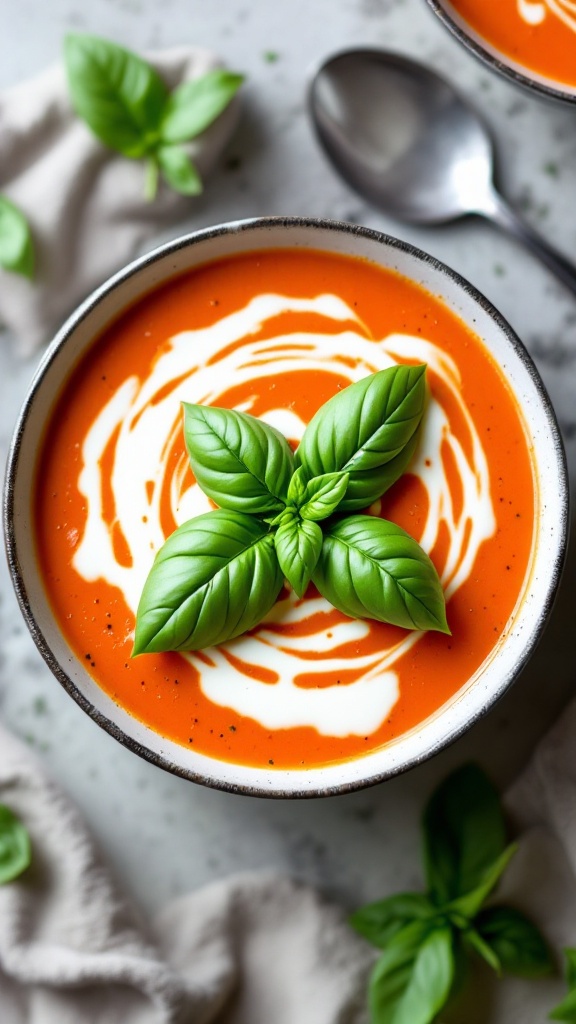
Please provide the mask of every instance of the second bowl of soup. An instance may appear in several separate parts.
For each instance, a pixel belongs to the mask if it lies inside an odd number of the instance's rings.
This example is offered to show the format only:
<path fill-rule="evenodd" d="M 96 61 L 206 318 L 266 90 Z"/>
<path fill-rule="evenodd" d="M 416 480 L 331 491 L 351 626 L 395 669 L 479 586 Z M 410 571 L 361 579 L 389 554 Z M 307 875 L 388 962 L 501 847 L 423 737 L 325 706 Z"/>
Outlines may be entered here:
<path fill-rule="evenodd" d="M 569 102 L 576 102 L 576 4 L 571 0 L 425 0 L 455 37 L 473 53 L 495 70 L 523 86 L 548 98 Z"/>
<path fill-rule="evenodd" d="M 543 628 L 557 585 L 566 539 L 566 480 L 562 447 L 551 407 L 532 363 L 515 335 L 490 304 L 448 268 L 405 244 L 362 228 L 327 222 L 269 219 L 216 227 L 169 244 L 127 268 L 99 290 L 62 329 L 37 374 L 20 419 L 11 452 L 6 495 L 7 546 L 16 590 L 33 636 L 55 675 L 86 711 L 119 740 L 162 767 L 209 785 L 263 795 L 312 795 L 339 792 L 382 780 L 429 756 L 461 733 L 501 695 L 525 663 Z M 399 364 L 426 364 L 429 396 L 419 443 L 405 474 L 367 511 L 403 527 L 430 556 L 442 581 L 451 633 L 411 631 L 338 612 L 310 585 L 301 599 L 286 584 L 266 618 L 248 633 L 214 648 L 131 657 L 138 600 L 157 551 L 178 526 L 214 507 L 192 476 L 182 429 L 181 402 L 242 410 L 280 430 L 295 449 L 309 420 L 329 397 L 368 375 Z"/>

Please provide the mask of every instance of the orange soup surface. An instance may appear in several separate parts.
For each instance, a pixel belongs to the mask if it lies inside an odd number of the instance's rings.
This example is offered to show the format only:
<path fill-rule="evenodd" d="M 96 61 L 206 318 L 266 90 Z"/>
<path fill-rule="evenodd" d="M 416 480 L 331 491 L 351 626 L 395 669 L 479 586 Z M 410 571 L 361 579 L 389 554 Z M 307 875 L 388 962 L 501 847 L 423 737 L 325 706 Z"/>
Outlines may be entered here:
<path fill-rule="evenodd" d="M 576 4 L 571 0 L 450 0 L 450 6 L 482 37 L 496 49 L 516 63 L 544 77 L 560 83 L 576 86 Z"/>
<path fill-rule="evenodd" d="M 299 768 L 344 761 L 371 752 L 424 722 L 472 678 L 507 629 L 525 585 L 532 547 L 535 500 L 531 461 L 519 412 L 505 381 L 479 339 L 446 306 L 414 283 L 365 261 L 313 251 L 279 250 L 244 254 L 208 264 L 176 278 L 137 303 L 101 335 L 62 389 L 38 459 L 35 518 L 38 557 L 47 593 L 68 643 L 101 688 L 129 713 L 165 737 L 217 759 L 245 765 Z M 327 399 L 356 379 L 398 363 L 426 363 L 430 397 L 421 441 L 409 471 L 369 510 L 404 527 L 429 553 L 442 579 L 452 635 L 411 632 L 373 621 L 348 619 L 322 599 L 312 584 L 301 601 L 286 586 L 266 620 L 246 635 L 219 647 L 196 652 L 130 657 L 138 599 L 157 550 L 179 524 L 213 507 L 193 479 L 185 451 L 181 412 L 182 400 L 242 409 L 278 427 L 295 448 L 308 420 Z"/>

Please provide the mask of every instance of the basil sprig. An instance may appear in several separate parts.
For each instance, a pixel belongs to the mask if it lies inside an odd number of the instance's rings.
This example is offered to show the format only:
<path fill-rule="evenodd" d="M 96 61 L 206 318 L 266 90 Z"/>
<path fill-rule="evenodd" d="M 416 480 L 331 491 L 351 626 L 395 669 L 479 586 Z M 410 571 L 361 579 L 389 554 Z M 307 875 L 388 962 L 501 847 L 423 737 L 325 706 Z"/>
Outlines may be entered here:
<path fill-rule="evenodd" d="M 515 844 L 507 844 L 505 824 L 498 794 L 481 768 L 469 763 L 450 775 L 431 796 L 423 816 L 423 854 L 427 894 L 409 893 L 394 895 L 358 910 L 350 919 L 352 926 L 372 944 L 383 950 L 371 975 L 368 995 L 372 1024 L 430 1024 L 447 1001 L 455 985 L 460 962 L 469 954 L 480 955 L 496 972 L 534 978 L 552 972 L 553 964 L 549 949 L 536 926 L 518 909 L 503 905 L 484 906 L 517 848 Z M 576 1020 L 576 1016 L 556 1019 Z"/>
<path fill-rule="evenodd" d="M 185 195 L 199 194 L 203 189 L 200 174 L 181 144 L 196 138 L 223 112 L 244 80 L 242 75 L 222 70 L 214 70 L 169 92 L 159 74 L 144 60 L 128 50 L 102 38 L 85 34 L 69 34 L 64 41 L 64 57 L 73 108 L 103 144 L 129 158 L 147 160 L 146 193 L 148 199 L 155 198 L 159 173 L 173 190 Z"/>
<path fill-rule="evenodd" d="M 29 225 L 22 211 L 13 203 L 4 196 L 0 195 L 0 267 L 31 279 L 34 274 L 35 257 L 33 241 Z"/>
<path fill-rule="evenodd" d="M 409 629 L 448 631 L 443 591 L 434 565 L 415 540 L 397 526 L 373 515 L 341 515 L 378 498 L 406 467 L 415 447 L 426 399 L 425 366 L 396 366 L 375 374 L 346 388 L 322 407 L 306 429 L 295 455 L 280 431 L 244 412 L 184 403 L 184 432 L 191 465 L 197 483 L 220 508 L 181 525 L 158 552 L 141 596 L 137 614 L 134 654 L 201 648 L 229 640 L 256 625 L 273 606 L 285 578 L 301 598 L 311 581 L 334 606 L 352 617 L 368 617 Z"/>
<path fill-rule="evenodd" d="M 11 882 L 21 875 L 28 867 L 31 861 L 31 847 L 28 833 L 24 826 L 9 807 L 0 804 L 0 884 Z"/>

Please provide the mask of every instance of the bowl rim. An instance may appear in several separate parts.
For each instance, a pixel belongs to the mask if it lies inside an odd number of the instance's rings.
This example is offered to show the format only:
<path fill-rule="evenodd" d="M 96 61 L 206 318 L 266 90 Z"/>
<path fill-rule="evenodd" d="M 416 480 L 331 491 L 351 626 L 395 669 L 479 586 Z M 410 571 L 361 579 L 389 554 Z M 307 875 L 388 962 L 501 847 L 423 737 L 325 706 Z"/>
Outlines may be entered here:
<path fill-rule="evenodd" d="M 446 9 L 444 0 L 424 0 L 443 24 L 462 45 L 479 60 L 493 70 L 507 78 L 516 85 L 535 93 L 548 100 L 557 101 L 570 105 L 576 104 L 576 86 L 569 86 L 567 82 L 564 90 L 560 82 L 555 86 L 542 79 L 530 76 L 530 69 L 526 66 L 526 73 L 522 72 L 515 63 L 509 63 L 504 52 L 495 47 L 496 53 L 491 50 L 478 39 L 474 38 L 452 16 Z"/>
<path fill-rule="evenodd" d="M 312 798 L 345 794 L 376 785 L 424 762 L 456 741 L 493 707 L 518 677 L 539 642 L 556 597 L 567 550 L 569 519 L 569 487 L 566 456 L 555 412 L 539 373 L 525 346 L 509 324 L 488 299 L 466 279 L 441 261 L 409 243 L 369 227 L 323 218 L 288 216 L 264 216 L 233 221 L 193 231 L 161 245 L 133 261 L 109 278 L 86 298 L 63 324 L 44 354 L 29 386 L 19 414 L 9 448 L 3 496 L 2 518 L 9 571 L 21 611 L 37 648 L 58 681 L 89 717 L 125 747 L 147 761 L 177 776 L 218 790 L 251 796 L 283 799 Z M 323 786 L 295 789 L 267 788 L 265 783 L 241 783 L 209 776 L 173 761 L 161 752 L 152 750 L 130 735 L 91 702 L 60 664 L 35 617 L 20 564 L 15 525 L 15 489 L 23 438 L 32 407 L 48 370 L 64 345 L 100 301 L 141 271 L 183 249 L 223 235 L 266 230 L 279 227 L 328 231 L 360 237 L 407 255 L 445 276 L 484 311 L 502 333 L 527 372 L 536 392 L 553 441 L 558 473 L 560 518 L 558 526 L 555 557 L 550 565 L 534 629 L 513 667 L 503 674 L 499 684 L 470 716 L 416 754 L 369 776 Z"/>

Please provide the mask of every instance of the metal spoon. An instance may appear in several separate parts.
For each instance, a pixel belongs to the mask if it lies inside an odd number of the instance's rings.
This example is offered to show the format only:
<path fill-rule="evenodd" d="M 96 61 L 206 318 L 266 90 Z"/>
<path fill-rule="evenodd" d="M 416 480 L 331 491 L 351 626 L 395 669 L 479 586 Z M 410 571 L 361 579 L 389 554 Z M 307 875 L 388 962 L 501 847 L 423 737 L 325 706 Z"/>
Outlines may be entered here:
<path fill-rule="evenodd" d="M 447 82 L 426 67 L 403 56 L 379 50 L 363 49 L 340 53 L 326 61 L 316 73 L 310 86 L 309 105 L 318 136 L 335 167 L 357 192 L 399 220 L 427 225 L 444 223 L 470 213 L 486 217 L 515 236 L 546 264 L 572 291 L 576 294 L 576 268 L 520 218 L 493 187 L 493 149 L 489 133 L 478 115 Z"/>

